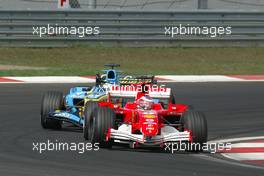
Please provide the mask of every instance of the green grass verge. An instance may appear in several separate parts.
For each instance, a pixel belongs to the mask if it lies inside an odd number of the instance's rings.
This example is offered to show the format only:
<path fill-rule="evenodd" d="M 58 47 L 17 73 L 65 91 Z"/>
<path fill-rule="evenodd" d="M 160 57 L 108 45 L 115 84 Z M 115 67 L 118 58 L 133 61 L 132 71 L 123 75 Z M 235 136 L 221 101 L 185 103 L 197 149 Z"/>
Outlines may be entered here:
<path fill-rule="evenodd" d="M 81 47 L 63 48 L 42 48 L 38 49 L 32 48 L 0 48 L 0 64 L 16 65 L 38 67 L 47 67 L 47 70 L 0 70 L 0 76 L 26 76 L 59 75 L 92 75 L 103 69 L 103 65 L 107 63 L 121 63 L 121 68 L 120 69 L 129 74 L 173 74 L 188 75 L 193 74 L 197 75 L 206 74 L 264 74 L 264 48 L 115 48 L 93 47 Z"/>

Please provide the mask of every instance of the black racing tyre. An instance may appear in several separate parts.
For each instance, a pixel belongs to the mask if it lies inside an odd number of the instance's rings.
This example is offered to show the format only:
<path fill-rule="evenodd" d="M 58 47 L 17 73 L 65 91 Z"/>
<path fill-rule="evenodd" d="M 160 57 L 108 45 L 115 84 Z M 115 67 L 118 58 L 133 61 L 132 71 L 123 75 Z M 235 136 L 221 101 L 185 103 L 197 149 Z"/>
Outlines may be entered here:
<path fill-rule="evenodd" d="M 60 110 L 63 109 L 63 93 L 55 91 L 50 91 L 48 92 L 47 92 L 43 95 L 41 107 L 41 124 L 43 128 L 48 129 L 60 129 L 62 125 L 62 121 L 54 119 L 49 119 L 47 118 L 49 113 L 56 110 Z"/>
<path fill-rule="evenodd" d="M 184 128 L 189 130 L 192 132 L 193 138 L 193 143 L 198 143 L 202 145 L 203 144 L 207 142 L 207 123 L 205 115 L 203 113 L 192 110 L 187 110 L 183 115 L 181 120 Z"/>
<path fill-rule="evenodd" d="M 106 137 L 108 130 L 114 126 L 115 116 L 115 114 L 113 110 L 108 107 L 97 107 L 99 108 L 95 108 L 93 112 L 92 111 L 90 121 L 88 124 L 89 132 L 88 139 L 92 144 L 99 143 L 100 147 L 107 148 L 111 148 L 112 144 L 112 142 L 110 141 L 106 141 Z"/>
<path fill-rule="evenodd" d="M 85 139 L 88 140 L 89 136 L 90 132 L 89 134 L 89 129 L 92 129 L 90 128 L 89 127 L 89 123 L 90 123 L 92 119 L 91 120 L 92 116 L 92 112 L 94 112 L 94 108 L 95 110 L 98 106 L 98 102 L 89 101 L 85 104 L 84 115 L 84 119 L 83 130 L 83 134 Z"/>

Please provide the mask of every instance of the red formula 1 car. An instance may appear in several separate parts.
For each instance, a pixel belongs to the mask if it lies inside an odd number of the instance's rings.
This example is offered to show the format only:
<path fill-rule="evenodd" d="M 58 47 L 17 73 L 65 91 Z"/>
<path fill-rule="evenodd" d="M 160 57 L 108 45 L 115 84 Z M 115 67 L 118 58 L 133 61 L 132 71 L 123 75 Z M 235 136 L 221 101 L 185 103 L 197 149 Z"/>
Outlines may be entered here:
<path fill-rule="evenodd" d="M 182 104 L 172 104 L 171 88 L 167 88 L 162 91 L 158 90 L 141 91 L 127 90 L 112 89 L 109 93 L 108 100 L 107 102 L 87 102 L 85 109 L 84 126 L 83 130 L 85 139 L 93 143 L 100 143 L 100 147 L 110 147 L 115 143 L 126 143 L 133 147 L 138 145 L 157 146 L 164 146 L 165 143 L 186 142 L 205 143 L 207 140 L 207 125 L 205 117 L 202 113 L 193 110 L 186 105 Z"/>

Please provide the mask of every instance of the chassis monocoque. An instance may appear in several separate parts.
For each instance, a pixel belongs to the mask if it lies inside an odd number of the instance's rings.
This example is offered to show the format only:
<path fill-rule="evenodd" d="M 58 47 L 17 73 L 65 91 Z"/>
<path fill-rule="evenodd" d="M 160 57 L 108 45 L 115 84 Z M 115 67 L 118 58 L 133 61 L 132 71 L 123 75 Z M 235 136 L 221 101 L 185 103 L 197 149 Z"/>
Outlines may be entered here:
<path fill-rule="evenodd" d="M 112 90 L 109 94 L 108 102 L 90 102 L 86 104 L 84 119 L 84 130 L 83 130 L 85 139 L 93 143 L 99 143 L 101 147 L 110 147 L 116 143 L 125 143 L 133 147 L 139 145 L 146 146 L 162 146 L 166 143 L 183 142 L 204 144 L 207 140 L 207 124 L 205 116 L 200 112 L 195 111 L 187 105 L 183 104 L 172 104 L 171 91 L 168 87 L 165 92 L 146 92 L 128 91 Z M 150 110 L 139 109 L 135 101 L 141 97 L 146 95 L 152 97 L 155 102 Z M 120 104 L 120 101 L 126 101 L 125 105 Z"/>

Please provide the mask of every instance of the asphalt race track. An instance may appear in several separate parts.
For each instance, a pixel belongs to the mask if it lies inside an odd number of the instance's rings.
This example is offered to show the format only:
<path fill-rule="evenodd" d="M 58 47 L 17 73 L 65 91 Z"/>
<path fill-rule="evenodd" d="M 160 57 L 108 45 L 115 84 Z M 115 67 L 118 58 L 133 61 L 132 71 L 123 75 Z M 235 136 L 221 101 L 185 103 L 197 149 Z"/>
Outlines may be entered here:
<path fill-rule="evenodd" d="M 213 154 L 199 153 L 179 153 L 175 154 L 163 153 L 156 150 L 142 149 L 135 150 L 126 148 L 121 146 L 115 147 L 111 150 L 101 149 L 98 151 L 87 151 L 83 154 L 73 151 L 47 151 L 41 154 L 32 150 L 33 146 L 32 142 L 44 142 L 48 140 L 66 142 L 84 142 L 82 132 L 70 126 L 66 126 L 63 130 L 59 131 L 45 130 L 40 127 L 40 103 L 43 92 L 50 90 L 62 90 L 65 92 L 71 87 L 76 85 L 64 84 L 2 84 L 0 87 L 0 116 L 1 120 L 0 127 L 0 175 L 6 176 L 11 175 L 23 175 L 27 176 L 46 175 L 60 175 L 64 176 L 71 175 L 105 175 L 110 176 L 129 175 L 133 176 L 142 175 L 147 175 L 151 176 L 160 175 L 205 176 L 264 176 L 264 170 L 258 168 L 243 166 L 238 163 L 222 160 L 213 156 Z M 263 135 L 264 131 L 264 83 L 180 83 L 169 85 L 174 88 L 178 102 L 192 104 L 197 109 L 205 112 L 207 116 L 209 129 L 209 139 L 217 139 L 233 137 Z"/>

